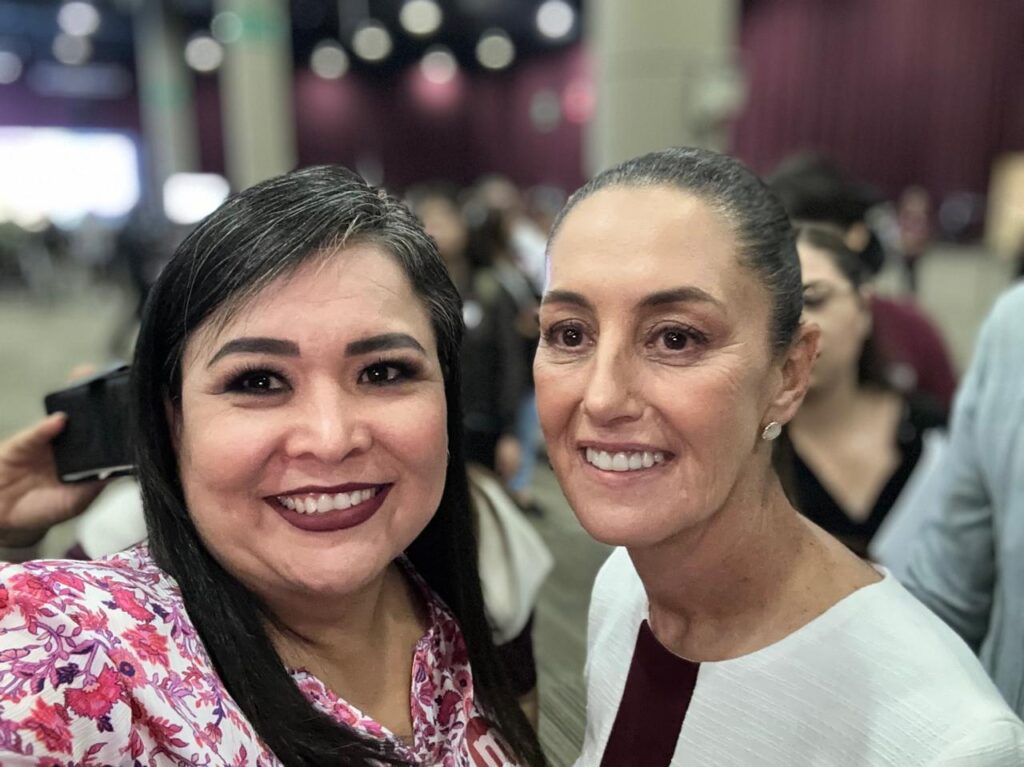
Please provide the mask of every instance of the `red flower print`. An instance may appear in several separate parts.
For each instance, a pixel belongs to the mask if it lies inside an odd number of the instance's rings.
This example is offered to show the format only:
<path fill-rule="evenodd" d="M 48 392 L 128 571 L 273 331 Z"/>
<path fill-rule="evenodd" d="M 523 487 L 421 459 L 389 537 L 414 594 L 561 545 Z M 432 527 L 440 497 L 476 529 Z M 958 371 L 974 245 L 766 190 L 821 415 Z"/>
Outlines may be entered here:
<path fill-rule="evenodd" d="M 65 708 L 59 704 L 48 705 L 41 698 L 36 701 L 31 713 L 21 724 L 25 728 L 32 731 L 48 751 L 68 754 L 72 754 L 72 742 L 69 724 L 70 718 Z"/>
<path fill-rule="evenodd" d="M 167 655 L 167 640 L 152 624 L 141 624 L 135 629 L 126 630 L 123 635 L 129 642 L 136 653 L 142 661 L 166 667 L 169 663 Z"/>
<path fill-rule="evenodd" d="M 68 689 L 65 694 L 65 704 L 78 715 L 93 719 L 98 719 L 108 714 L 115 703 L 122 695 L 122 688 L 118 680 L 118 673 L 113 668 L 108 666 L 100 674 L 98 678 L 94 678 L 80 689 Z"/>
<path fill-rule="evenodd" d="M 0 584 L 0 621 L 11 611 L 11 606 L 8 591 L 4 585 Z"/>
<path fill-rule="evenodd" d="M 457 709 L 461 701 L 461 695 L 453 691 L 448 691 L 443 694 L 438 704 L 437 712 L 437 722 L 439 727 L 443 729 L 449 727 L 452 723 Z"/>
<path fill-rule="evenodd" d="M 121 587 L 111 586 L 110 592 L 117 607 L 124 611 L 137 620 L 147 622 L 154 618 L 153 613 L 146 609 L 137 599 L 132 591 Z"/>
<path fill-rule="evenodd" d="M 80 593 L 85 591 L 85 583 L 78 577 L 65 571 L 58 570 L 49 572 L 46 578 L 51 591 L 57 591 L 52 587 L 56 583 L 62 584 Z"/>
<path fill-rule="evenodd" d="M 90 632 L 97 631 L 107 626 L 107 620 L 101 613 L 88 610 L 84 608 L 70 615 L 72 620 L 84 630 Z"/>

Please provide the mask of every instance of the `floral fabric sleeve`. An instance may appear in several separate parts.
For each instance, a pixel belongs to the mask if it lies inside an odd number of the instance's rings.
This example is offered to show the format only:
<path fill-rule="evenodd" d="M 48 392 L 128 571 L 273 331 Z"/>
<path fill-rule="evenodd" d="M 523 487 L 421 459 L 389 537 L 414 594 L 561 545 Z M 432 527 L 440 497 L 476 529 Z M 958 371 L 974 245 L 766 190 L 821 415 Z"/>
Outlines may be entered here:
<path fill-rule="evenodd" d="M 85 583 L 73 574 L 53 571 L 39 576 L 11 566 L 0 571 L 0 753 L 3 765 L 82 765 L 129 764 L 142 753 L 142 742 L 132 731 L 132 711 L 125 690 L 134 669 L 127 654 L 112 656 L 102 634 L 102 617 L 83 609 L 66 615 L 62 608 L 63 601 L 77 601 L 85 592 Z"/>

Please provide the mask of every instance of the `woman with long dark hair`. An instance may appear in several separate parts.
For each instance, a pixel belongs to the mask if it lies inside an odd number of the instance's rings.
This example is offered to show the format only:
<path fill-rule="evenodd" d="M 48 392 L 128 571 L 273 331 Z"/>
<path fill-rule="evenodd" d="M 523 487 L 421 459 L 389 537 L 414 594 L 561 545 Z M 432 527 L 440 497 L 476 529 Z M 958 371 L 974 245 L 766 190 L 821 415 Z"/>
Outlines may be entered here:
<path fill-rule="evenodd" d="M 318 167 L 287 174 L 233 196 L 186 239 L 152 290 L 137 344 L 132 383 L 138 472 L 149 533 L 149 544 L 96 563 L 36 562 L 0 570 L 0 763 L 28 763 L 346 765 L 543 765 L 541 751 L 496 662 L 483 609 L 462 453 L 458 355 L 462 329 L 459 298 L 431 240 L 404 206 L 342 168 Z"/>

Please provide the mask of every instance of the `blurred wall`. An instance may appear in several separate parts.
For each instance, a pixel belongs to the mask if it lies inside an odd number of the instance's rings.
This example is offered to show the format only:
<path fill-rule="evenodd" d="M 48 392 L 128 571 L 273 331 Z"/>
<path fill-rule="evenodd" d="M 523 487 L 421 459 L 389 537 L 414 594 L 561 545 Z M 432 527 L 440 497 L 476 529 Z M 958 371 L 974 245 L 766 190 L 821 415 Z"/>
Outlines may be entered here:
<path fill-rule="evenodd" d="M 957 190 L 985 194 L 993 161 L 1004 151 L 1024 148 L 1024 1 L 1012 0 L 746 0 L 741 29 L 741 48 L 749 83 L 749 101 L 735 127 L 733 150 L 760 172 L 768 171 L 785 155 L 804 146 L 828 151 L 847 169 L 894 195 L 910 183 L 920 183 L 940 197 Z"/>

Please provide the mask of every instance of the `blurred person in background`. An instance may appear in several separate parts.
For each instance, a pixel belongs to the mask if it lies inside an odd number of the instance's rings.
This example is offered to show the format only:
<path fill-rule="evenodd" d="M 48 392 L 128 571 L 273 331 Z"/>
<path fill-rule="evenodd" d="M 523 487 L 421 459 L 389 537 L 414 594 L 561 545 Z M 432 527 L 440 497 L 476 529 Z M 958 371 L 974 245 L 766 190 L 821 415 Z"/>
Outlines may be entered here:
<path fill-rule="evenodd" d="M 463 316 L 466 328 L 461 357 L 463 376 L 462 390 L 464 414 L 466 459 L 498 473 L 504 482 L 509 482 L 519 469 L 522 458 L 522 447 L 516 435 L 516 413 L 529 384 L 529 372 L 518 327 L 520 312 L 516 299 L 503 285 L 493 262 L 494 252 L 485 247 L 471 248 L 470 229 L 454 193 L 437 185 L 409 190 L 410 203 L 430 236 L 434 239 L 463 301 Z"/>
<path fill-rule="evenodd" d="M 468 248 L 472 263 L 492 266 L 494 276 L 516 306 L 515 330 L 519 337 L 523 357 L 524 385 L 515 414 L 515 434 L 520 447 L 519 469 L 507 480 L 507 487 L 523 510 L 537 514 L 542 513 L 532 494 L 532 482 L 536 465 L 540 434 L 532 375 L 532 365 L 538 342 L 537 314 L 539 295 L 517 258 L 512 234 L 521 215 L 521 199 L 517 190 L 506 181 L 491 178 L 473 190 L 464 208 L 470 231 Z"/>
<path fill-rule="evenodd" d="M 906 587 L 956 631 L 980 655 L 980 659 L 1011 707 L 1024 717 L 1024 353 L 1024 285 L 1017 284 L 999 299 L 982 327 L 972 360 L 954 404 L 948 446 L 935 470 L 913 501 L 928 521 L 923 530 L 901 543 L 910 556 L 899 564 Z"/>
<path fill-rule="evenodd" d="M 834 229 L 806 225 L 798 230 L 797 245 L 803 280 L 805 321 L 816 324 L 821 330 L 819 349 L 804 402 L 786 428 L 774 456 L 789 497 L 802 513 L 863 557 L 868 556 L 868 546 L 913 475 L 929 443 L 929 433 L 946 425 L 942 411 L 928 400 L 898 391 L 889 380 L 874 337 L 867 269 Z"/>
<path fill-rule="evenodd" d="M 836 227 L 841 231 L 846 245 L 860 257 L 870 279 L 876 276 L 885 263 L 885 254 L 879 239 L 867 224 L 868 212 L 878 199 L 869 189 L 851 179 L 826 157 L 811 153 L 802 153 L 783 161 L 767 179 L 795 222 L 824 224 Z M 871 302 L 873 324 L 881 353 L 889 369 L 888 376 L 906 391 L 916 391 L 933 399 L 937 405 L 948 412 L 956 386 L 956 378 L 950 355 L 941 334 L 931 319 L 911 300 L 894 299 L 875 294 Z"/>
<path fill-rule="evenodd" d="M 899 199 L 896 210 L 899 235 L 899 245 L 910 292 L 916 294 L 918 290 L 918 279 L 920 264 L 931 242 L 932 234 L 932 210 L 931 197 L 924 188 L 914 185 L 904 190 Z"/>

